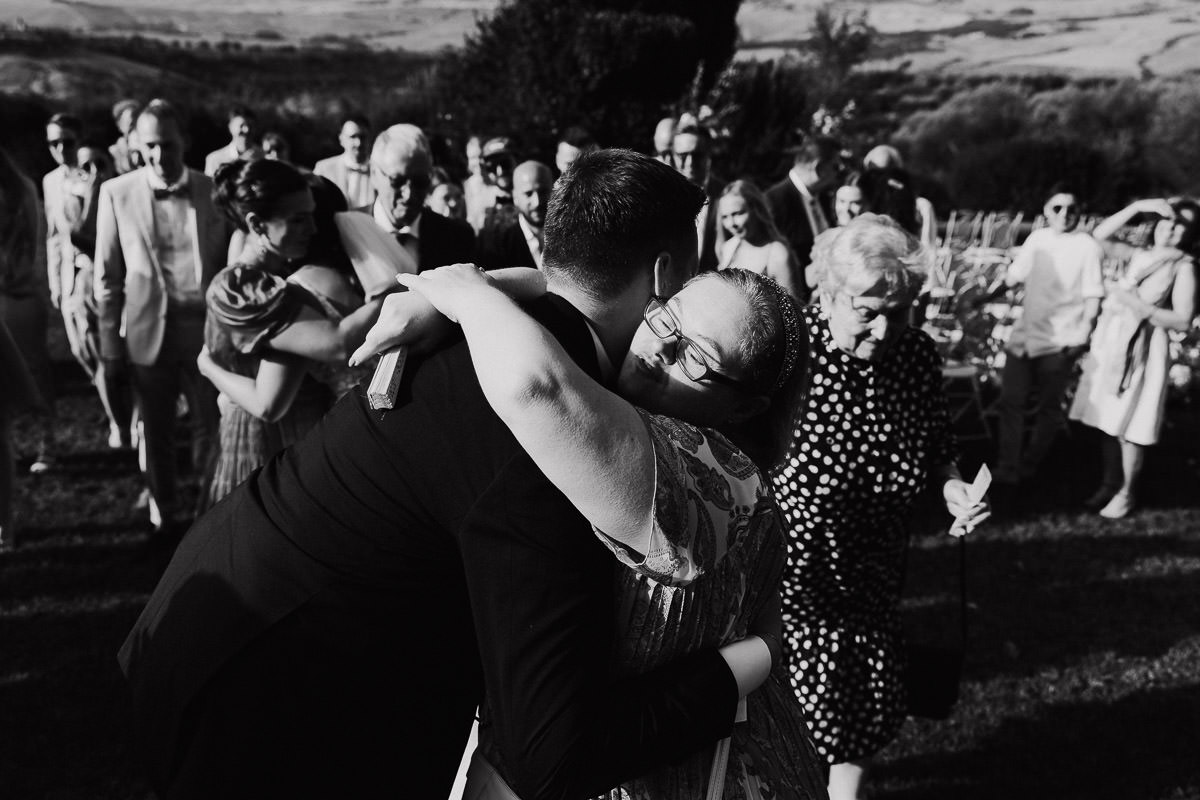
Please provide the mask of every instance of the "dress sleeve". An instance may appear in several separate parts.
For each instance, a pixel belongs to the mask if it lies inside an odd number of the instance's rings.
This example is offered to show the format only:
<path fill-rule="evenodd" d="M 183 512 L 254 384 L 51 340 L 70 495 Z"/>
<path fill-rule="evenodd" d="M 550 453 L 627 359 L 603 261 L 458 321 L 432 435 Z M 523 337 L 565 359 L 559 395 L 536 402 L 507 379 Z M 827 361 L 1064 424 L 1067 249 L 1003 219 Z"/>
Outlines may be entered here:
<path fill-rule="evenodd" d="M 623 565 L 661 584 L 684 586 L 710 572 L 715 564 L 739 546 L 759 516 L 774 513 L 774 501 L 754 463 L 720 434 L 665 417 L 638 410 L 652 440 L 655 462 L 654 513 L 649 545 L 644 555 L 631 550 L 594 527 L 598 536 Z"/>
<path fill-rule="evenodd" d="M 207 304 L 210 318 L 225 329 L 235 351 L 244 354 L 252 354 L 261 350 L 267 342 L 294 321 L 303 303 L 296 287 L 291 286 L 282 278 L 259 268 L 235 264 L 225 269 L 214 278 L 207 292 Z"/>

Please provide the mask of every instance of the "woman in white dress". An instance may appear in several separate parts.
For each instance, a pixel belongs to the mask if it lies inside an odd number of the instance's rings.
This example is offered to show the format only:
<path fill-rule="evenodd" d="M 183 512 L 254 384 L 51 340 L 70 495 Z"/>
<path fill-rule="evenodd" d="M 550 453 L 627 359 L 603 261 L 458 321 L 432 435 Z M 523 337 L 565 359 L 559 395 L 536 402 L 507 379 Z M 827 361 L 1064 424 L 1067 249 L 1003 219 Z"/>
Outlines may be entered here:
<path fill-rule="evenodd" d="M 1195 311 L 1196 280 L 1194 259 L 1190 253 L 1200 233 L 1197 218 L 1200 206 L 1189 200 L 1140 199 L 1098 224 L 1092 235 L 1105 243 L 1139 214 L 1158 215 L 1149 246 L 1132 252 L 1126 271 L 1107 291 L 1069 416 L 1107 434 L 1103 456 L 1104 472 L 1101 486 L 1086 503 L 1107 518 L 1122 518 L 1136 506 L 1135 484 L 1142 467 L 1145 448 L 1157 442 L 1165 410 L 1170 362 L 1168 332 L 1189 330 Z"/>

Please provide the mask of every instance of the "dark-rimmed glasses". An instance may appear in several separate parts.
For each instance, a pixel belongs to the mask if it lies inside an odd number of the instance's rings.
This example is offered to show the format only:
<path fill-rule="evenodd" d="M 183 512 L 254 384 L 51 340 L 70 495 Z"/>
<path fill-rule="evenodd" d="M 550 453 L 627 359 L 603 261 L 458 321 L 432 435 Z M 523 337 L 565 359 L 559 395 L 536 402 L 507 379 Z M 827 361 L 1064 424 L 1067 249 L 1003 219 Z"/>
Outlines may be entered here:
<path fill-rule="evenodd" d="M 695 382 L 708 381 L 745 390 L 753 388 L 748 382 L 721 374 L 712 367 L 711 362 L 718 360 L 706 352 L 702 346 L 682 333 L 680 323 L 660 297 L 651 297 L 644 310 L 644 318 L 651 331 L 662 340 L 676 339 L 678 343 L 675 352 L 675 360 L 686 377 Z"/>

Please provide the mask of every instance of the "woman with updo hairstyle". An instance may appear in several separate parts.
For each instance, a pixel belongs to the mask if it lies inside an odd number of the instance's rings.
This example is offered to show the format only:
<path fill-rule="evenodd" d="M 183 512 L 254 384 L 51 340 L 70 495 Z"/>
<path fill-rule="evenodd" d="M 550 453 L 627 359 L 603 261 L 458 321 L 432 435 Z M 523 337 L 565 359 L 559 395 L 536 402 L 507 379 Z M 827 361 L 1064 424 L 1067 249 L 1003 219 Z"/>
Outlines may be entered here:
<path fill-rule="evenodd" d="M 719 269 L 740 268 L 770 277 L 782 286 L 795 298 L 800 299 L 808 293 L 798 294 L 798 272 L 794 255 L 789 245 L 776 226 L 763 192 L 749 180 L 736 180 L 726 186 L 718 202 L 718 216 L 721 224 L 719 250 Z"/>
<path fill-rule="evenodd" d="M 906 715 L 899 608 L 910 515 L 917 497 L 930 485 L 939 490 L 960 531 L 967 532 L 987 516 L 987 502 L 972 503 L 956 464 L 956 449 L 943 388 L 940 357 L 930 336 L 908 324 L 910 305 L 924 281 L 928 254 L 918 241 L 888 217 L 867 213 L 818 235 L 812 252 L 817 301 L 801 311 L 810 343 L 810 383 L 797 419 L 790 457 L 772 482 L 788 523 L 791 562 L 783 580 L 783 613 L 792 685 L 803 707 L 818 750 L 831 766 L 829 789 L 832 800 L 857 798 L 864 762 L 894 739 Z"/>
<path fill-rule="evenodd" d="M 214 278 L 206 294 L 207 310 L 205 346 L 198 358 L 199 371 L 220 390 L 220 453 L 208 487 L 208 503 L 215 503 L 276 451 L 293 443 L 321 417 L 345 386 L 344 364 L 376 318 L 383 298 L 364 304 L 358 296 L 356 305 L 351 285 L 328 240 L 333 226 L 325 226 L 325 237 L 319 240 L 313 180 L 285 162 L 261 159 L 234 161 L 219 168 L 214 179 L 214 202 L 245 234 L 241 253 Z M 308 265 L 309 254 L 319 255 L 320 261 Z M 329 218 L 338 206 L 325 204 Z"/>

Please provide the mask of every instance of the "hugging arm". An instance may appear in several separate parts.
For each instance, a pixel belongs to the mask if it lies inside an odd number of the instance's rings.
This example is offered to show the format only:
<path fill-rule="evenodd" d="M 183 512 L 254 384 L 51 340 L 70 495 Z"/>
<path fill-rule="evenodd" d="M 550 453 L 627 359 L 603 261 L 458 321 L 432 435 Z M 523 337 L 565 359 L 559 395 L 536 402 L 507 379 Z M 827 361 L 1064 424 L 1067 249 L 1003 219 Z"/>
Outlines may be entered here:
<path fill-rule="evenodd" d="M 267 422 L 275 422 L 284 416 L 294 400 L 304 377 L 305 367 L 294 358 L 263 358 L 254 377 L 244 376 L 225 369 L 213 360 L 205 346 L 196 360 L 200 373 L 212 383 L 218 390 L 251 415 Z"/>

